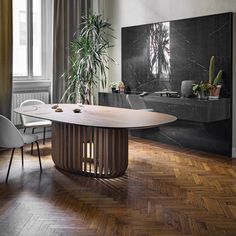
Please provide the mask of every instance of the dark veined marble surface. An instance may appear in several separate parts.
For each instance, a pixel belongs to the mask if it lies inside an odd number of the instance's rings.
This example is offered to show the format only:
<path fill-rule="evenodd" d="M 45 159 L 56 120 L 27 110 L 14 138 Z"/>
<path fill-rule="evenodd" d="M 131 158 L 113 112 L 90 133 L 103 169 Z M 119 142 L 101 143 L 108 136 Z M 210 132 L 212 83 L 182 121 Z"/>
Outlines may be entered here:
<path fill-rule="evenodd" d="M 182 147 L 190 148 L 228 156 L 231 157 L 232 147 L 232 134 L 230 112 L 230 99 L 226 98 L 213 101 L 203 101 L 193 98 L 182 99 L 180 98 L 158 97 L 151 94 L 142 98 L 145 103 L 147 108 L 151 109 L 155 112 L 161 112 L 177 116 L 178 120 L 170 124 L 164 125 L 158 128 L 154 128 L 138 130 L 132 130 L 131 134 L 135 136 L 175 145 Z M 99 105 L 129 108 L 129 106 L 126 100 L 126 94 L 110 93 L 99 93 Z M 131 96 L 135 96 L 140 99 L 139 95 L 128 95 Z"/>
<path fill-rule="evenodd" d="M 215 75 L 221 68 L 223 71 L 223 78 L 220 97 L 224 99 L 216 101 L 194 102 L 197 100 L 183 100 L 171 98 L 144 97 L 147 107 L 159 111 L 176 115 L 179 119 L 177 122 L 155 129 L 132 131 L 133 135 L 169 143 L 185 147 L 193 148 L 210 152 L 231 156 L 232 142 L 232 118 L 231 114 L 232 110 L 232 23 L 233 13 L 224 13 L 206 16 L 173 21 L 156 23 L 122 28 L 122 80 L 126 86 L 127 91 L 136 92 L 141 92 L 146 91 L 150 93 L 165 90 L 177 91 L 180 95 L 181 89 L 181 82 L 184 80 L 192 80 L 198 82 L 208 82 L 209 64 L 211 56 L 215 56 L 216 60 Z M 125 97 L 121 95 L 100 95 L 101 102 L 110 106 L 128 106 L 125 102 Z"/>
<path fill-rule="evenodd" d="M 182 80 L 193 80 L 198 82 L 202 81 L 207 82 L 210 57 L 214 55 L 216 58 L 216 74 L 219 69 L 223 69 L 223 87 L 221 93 L 222 97 L 231 97 L 232 79 L 232 13 L 221 14 L 199 17 L 180 20 L 128 27 L 122 28 L 122 79 L 124 83 L 132 91 L 144 91 L 153 92 L 168 89 L 180 92 Z"/>

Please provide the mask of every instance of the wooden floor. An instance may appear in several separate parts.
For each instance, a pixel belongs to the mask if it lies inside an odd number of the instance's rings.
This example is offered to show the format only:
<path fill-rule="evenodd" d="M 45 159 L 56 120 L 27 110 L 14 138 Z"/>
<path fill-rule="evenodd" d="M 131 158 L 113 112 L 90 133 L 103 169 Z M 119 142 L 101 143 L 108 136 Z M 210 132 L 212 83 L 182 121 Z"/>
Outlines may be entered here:
<path fill-rule="evenodd" d="M 43 172 L 40 176 L 37 155 L 31 156 L 28 146 L 26 150 L 24 170 L 21 166 L 20 151 L 16 151 L 16 157 L 13 162 L 8 185 L 5 184 L 5 178 L 10 155 L 9 151 L 0 152 L 0 235 L 12 236 L 17 235 L 78 235 L 82 236 L 97 235 L 181 235 L 236 235 L 236 164 L 229 159 L 213 155 L 180 149 L 155 142 L 132 138 L 129 142 L 129 165 L 126 175 L 120 178 L 107 180 L 89 178 L 61 172 L 54 167 L 50 154 L 50 140 L 44 147 L 41 143 Z"/>

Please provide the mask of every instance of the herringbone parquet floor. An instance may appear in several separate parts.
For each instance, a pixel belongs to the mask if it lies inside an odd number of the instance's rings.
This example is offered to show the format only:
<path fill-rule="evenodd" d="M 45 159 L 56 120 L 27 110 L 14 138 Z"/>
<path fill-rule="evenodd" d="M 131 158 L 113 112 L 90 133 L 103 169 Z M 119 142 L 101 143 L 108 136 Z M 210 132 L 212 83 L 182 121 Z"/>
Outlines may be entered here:
<path fill-rule="evenodd" d="M 125 176 L 115 179 L 94 179 L 61 172 L 55 168 L 50 156 L 50 141 L 45 146 L 41 145 L 43 172 L 40 176 L 37 155 L 31 156 L 29 146 L 26 151 L 24 169 L 21 168 L 20 150 L 16 151 L 16 156 L 13 162 L 8 185 L 4 184 L 10 152 L 6 151 L 0 153 L 0 235 L 12 236 L 19 235 L 78 235 L 82 236 L 97 235 L 167 235 L 217 235 L 221 236 L 236 235 L 236 165 L 231 159 L 209 154 L 185 150 L 155 142 L 132 138 L 129 142 L 129 166 Z"/>

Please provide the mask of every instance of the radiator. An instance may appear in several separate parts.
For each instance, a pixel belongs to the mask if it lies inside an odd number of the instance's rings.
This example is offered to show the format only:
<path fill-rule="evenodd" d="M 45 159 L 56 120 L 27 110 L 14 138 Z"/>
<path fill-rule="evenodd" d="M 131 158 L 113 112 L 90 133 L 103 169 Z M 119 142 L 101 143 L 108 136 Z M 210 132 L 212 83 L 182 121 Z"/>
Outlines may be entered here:
<path fill-rule="evenodd" d="M 26 100 L 31 99 L 38 99 L 46 103 L 49 103 L 49 92 L 35 92 L 33 93 L 13 93 L 12 98 L 12 111 L 11 120 L 15 125 L 19 125 L 21 124 L 20 115 L 14 112 L 14 109 L 20 106 L 21 103 Z"/>

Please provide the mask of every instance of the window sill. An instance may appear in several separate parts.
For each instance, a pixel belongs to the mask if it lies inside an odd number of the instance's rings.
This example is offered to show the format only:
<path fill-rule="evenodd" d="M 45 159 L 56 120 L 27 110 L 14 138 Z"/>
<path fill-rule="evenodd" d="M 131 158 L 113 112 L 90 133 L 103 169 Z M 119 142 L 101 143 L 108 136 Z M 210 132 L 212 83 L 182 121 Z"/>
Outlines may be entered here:
<path fill-rule="evenodd" d="M 13 93 L 19 92 L 36 91 L 50 91 L 51 89 L 51 80 L 22 80 L 16 81 L 18 80 L 13 80 L 13 90 L 12 88 Z"/>

